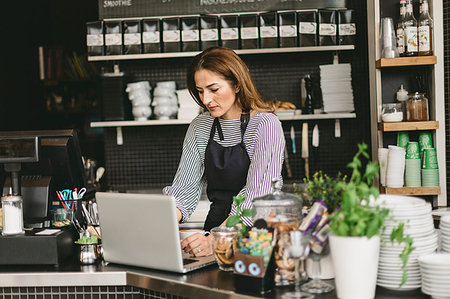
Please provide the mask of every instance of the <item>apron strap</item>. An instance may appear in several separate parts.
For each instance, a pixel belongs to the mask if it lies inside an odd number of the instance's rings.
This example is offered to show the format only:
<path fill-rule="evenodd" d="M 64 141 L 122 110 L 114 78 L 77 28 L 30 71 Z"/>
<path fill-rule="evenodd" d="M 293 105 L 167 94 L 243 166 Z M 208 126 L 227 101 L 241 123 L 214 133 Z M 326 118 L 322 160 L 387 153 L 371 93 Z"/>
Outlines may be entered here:
<path fill-rule="evenodd" d="M 247 112 L 245 112 L 241 114 L 240 120 L 241 124 L 240 123 L 241 133 L 241 140 L 243 140 L 244 135 L 250 119 L 250 114 Z M 219 120 L 218 118 L 214 118 L 213 125 L 210 134 L 210 140 L 213 140 L 215 132 L 216 128 L 217 129 L 219 136 L 220 140 L 223 141 L 224 137 L 222 129 L 220 125 Z"/>
<path fill-rule="evenodd" d="M 240 128 L 241 126 L 241 139 L 242 141 L 248 124 L 250 119 L 250 114 L 248 112 L 244 112 L 243 114 L 242 112 L 240 119 L 241 123 Z"/>
<path fill-rule="evenodd" d="M 213 125 L 210 134 L 210 140 L 213 140 L 216 129 L 217 128 L 220 140 L 224 140 L 223 132 L 219 122 L 219 119 L 217 118 L 215 118 L 213 122 Z"/>

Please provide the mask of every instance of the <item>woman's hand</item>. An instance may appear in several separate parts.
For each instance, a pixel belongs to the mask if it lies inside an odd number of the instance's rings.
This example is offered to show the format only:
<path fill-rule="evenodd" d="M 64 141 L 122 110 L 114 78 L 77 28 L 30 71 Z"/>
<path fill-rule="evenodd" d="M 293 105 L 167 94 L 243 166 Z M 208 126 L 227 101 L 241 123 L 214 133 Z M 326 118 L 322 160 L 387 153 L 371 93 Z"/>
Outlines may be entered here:
<path fill-rule="evenodd" d="M 213 253 L 213 242 L 214 240 L 212 236 L 213 235 L 205 236 L 199 232 L 188 237 L 181 241 L 181 247 L 184 252 L 194 255 L 196 257 L 212 255 Z"/>

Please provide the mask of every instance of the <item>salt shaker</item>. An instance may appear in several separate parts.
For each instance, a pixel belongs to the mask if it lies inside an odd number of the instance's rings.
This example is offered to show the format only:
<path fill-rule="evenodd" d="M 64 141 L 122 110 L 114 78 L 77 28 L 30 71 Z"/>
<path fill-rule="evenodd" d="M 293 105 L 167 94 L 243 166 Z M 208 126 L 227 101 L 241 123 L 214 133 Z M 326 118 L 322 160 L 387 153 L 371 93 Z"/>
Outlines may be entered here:
<path fill-rule="evenodd" d="M 6 236 L 11 235 L 17 235 L 25 233 L 23 223 L 23 198 L 19 195 L 12 195 L 11 194 L 1 197 L 3 218 L 2 223 L 3 227 L 2 231 L 2 235 Z"/>

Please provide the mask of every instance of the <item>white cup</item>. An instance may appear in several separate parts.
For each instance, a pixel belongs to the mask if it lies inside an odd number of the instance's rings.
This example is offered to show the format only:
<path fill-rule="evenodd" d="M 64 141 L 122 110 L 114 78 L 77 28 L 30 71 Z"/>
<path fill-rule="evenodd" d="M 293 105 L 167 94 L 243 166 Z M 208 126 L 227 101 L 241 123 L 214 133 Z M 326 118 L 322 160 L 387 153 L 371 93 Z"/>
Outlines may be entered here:
<path fill-rule="evenodd" d="M 127 85 L 126 92 L 129 92 L 133 90 L 141 89 L 150 90 L 151 88 L 151 87 L 148 81 L 138 81 L 140 82 L 128 83 Z"/>
<path fill-rule="evenodd" d="M 172 89 L 176 89 L 176 82 L 174 81 L 161 81 L 163 82 L 158 82 L 157 81 L 156 86 L 161 87 Z"/>

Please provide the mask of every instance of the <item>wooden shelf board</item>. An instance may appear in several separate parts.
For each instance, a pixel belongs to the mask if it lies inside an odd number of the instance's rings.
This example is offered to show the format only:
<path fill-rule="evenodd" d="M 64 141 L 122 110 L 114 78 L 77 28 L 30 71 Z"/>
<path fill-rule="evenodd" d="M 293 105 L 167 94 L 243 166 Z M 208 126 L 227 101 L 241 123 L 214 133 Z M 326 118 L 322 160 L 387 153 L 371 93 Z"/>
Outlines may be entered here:
<path fill-rule="evenodd" d="M 270 48 L 264 49 L 246 49 L 234 50 L 238 54 L 259 54 L 282 53 L 309 52 L 328 51 L 355 50 L 355 45 L 337 45 L 335 46 L 325 46 L 303 47 Z M 123 60 L 148 59 L 167 58 L 188 57 L 192 57 L 200 53 L 200 50 L 195 52 L 184 52 L 162 53 L 133 54 L 129 55 L 119 55 L 97 56 L 89 56 L 87 61 L 100 61 Z"/>
<path fill-rule="evenodd" d="M 409 57 L 389 58 L 382 58 L 376 61 L 376 68 L 391 67 L 411 66 L 422 65 L 432 65 L 437 63 L 437 57 L 435 56 L 417 56 L 413 57 Z"/>
<path fill-rule="evenodd" d="M 378 125 L 379 130 L 384 132 L 399 131 L 404 131 L 427 130 L 435 130 L 439 128 L 439 122 L 437 121 L 421 121 L 417 122 L 389 122 L 391 123 L 380 122 Z"/>
<path fill-rule="evenodd" d="M 425 195 L 438 195 L 442 192 L 440 192 L 440 187 L 409 187 L 395 188 L 381 187 L 381 193 L 389 194 L 404 195 L 418 195 L 416 196 Z"/>

